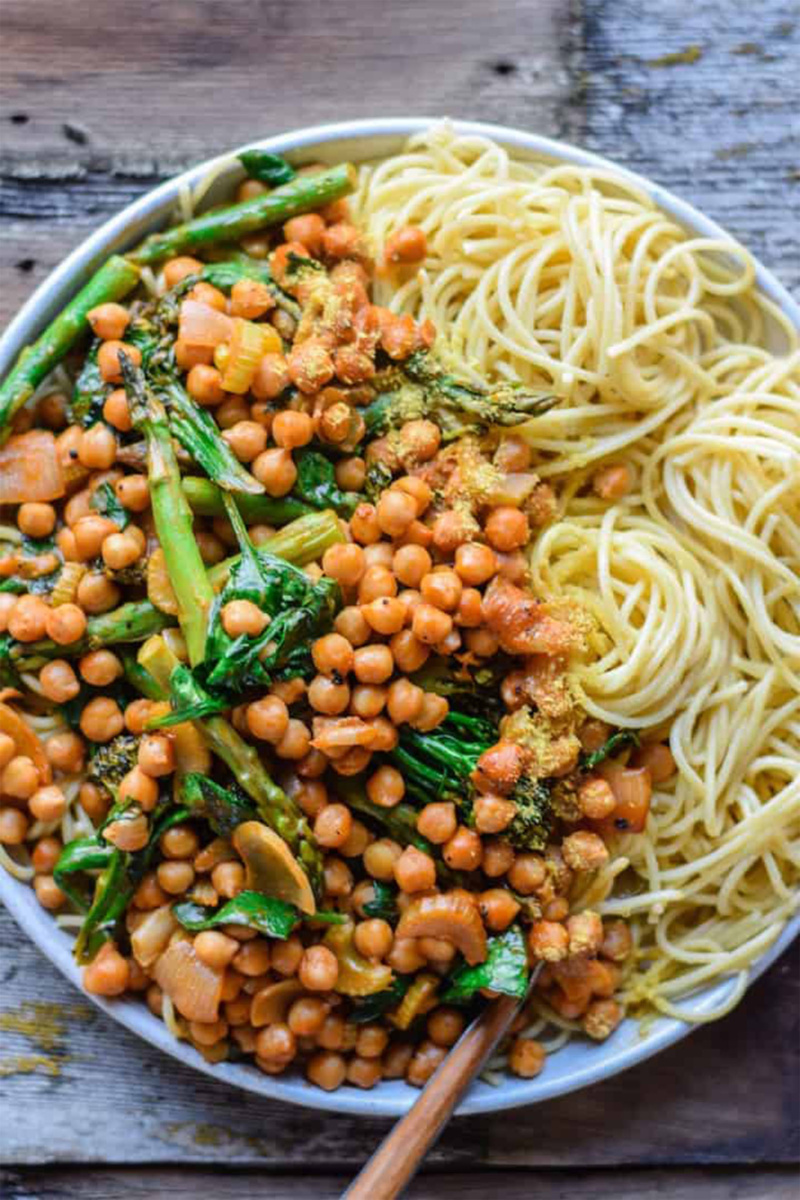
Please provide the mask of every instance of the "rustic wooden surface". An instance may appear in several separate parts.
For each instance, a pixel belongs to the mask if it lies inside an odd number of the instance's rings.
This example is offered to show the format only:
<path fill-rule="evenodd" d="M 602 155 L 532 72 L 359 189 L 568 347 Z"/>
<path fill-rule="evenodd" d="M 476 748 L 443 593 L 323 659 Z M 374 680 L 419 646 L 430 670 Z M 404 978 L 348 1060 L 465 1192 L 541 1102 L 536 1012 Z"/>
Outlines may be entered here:
<path fill-rule="evenodd" d="M 208 0 L 173 0 L 169 5 L 101 0 L 0 0 L 0 320 L 5 320 L 57 262 L 106 216 L 171 172 L 229 145 L 292 127 L 334 119 L 413 112 L 497 120 L 585 144 L 650 175 L 719 219 L 797 290 L 800 280 L 800 8 L 796 0 L 766 0 L 757 7 L 734 0 L 557 0 L 411 0 L 389 7 L 372 0 L 251 0 L 247 5 Z M 385 1129 L 384 1123 L 310 1113 L 236 1093 L 167 1059 L 88 1007 L 0 912 L 0 1161 L 0 1195 L 20 1200 L 213 1195 L 227 1200 L 259 1193 L 292 1199 L 336 1196 Z M 543 1196 L 717 1198 L 786 1197 L 797 1194 L 799 952 L 795 949 L 758 982 L 737 1012 L 641 1067 L 583 1093 L 510 1115 L 456 1121 L 430 1157 L 430 1171 L 410 1192 L 413 1197 Z M 62 1005 L 57 1023 L 41 1005 Z"/>

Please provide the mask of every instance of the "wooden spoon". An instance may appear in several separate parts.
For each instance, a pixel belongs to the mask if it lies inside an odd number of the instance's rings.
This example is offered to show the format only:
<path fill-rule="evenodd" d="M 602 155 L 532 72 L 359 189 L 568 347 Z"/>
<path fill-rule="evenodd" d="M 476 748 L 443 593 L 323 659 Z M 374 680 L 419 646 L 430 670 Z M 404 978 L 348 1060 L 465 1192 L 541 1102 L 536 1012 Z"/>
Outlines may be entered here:
<path fill-rule="evenodd" d="M 395 1200 L 414 1176 L 428 1150 L 434 1144 L 461 1098 L 481 1069 L 527 999 L 538 975 L 540 966 L 532 972 L 527 993 L 523 1000 L 505 996 L 497 997 L 469 1026 L 429 1081 L 407 1114 L 400 1119 L 369 1160 L 343 1196 L 344 1200 Z"/>

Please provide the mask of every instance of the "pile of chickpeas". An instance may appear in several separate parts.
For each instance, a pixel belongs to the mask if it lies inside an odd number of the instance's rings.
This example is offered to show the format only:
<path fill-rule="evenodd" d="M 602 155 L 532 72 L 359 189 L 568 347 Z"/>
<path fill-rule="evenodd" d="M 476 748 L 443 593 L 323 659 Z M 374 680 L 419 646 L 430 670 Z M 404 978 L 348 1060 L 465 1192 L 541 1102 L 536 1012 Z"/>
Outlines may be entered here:
<path fill-rule="evenodd" d="M 212 412 L 233 452 L 275 498 L 291 492 L 297 473 L 292 452 L 315 440 L 337 447 L 336 481 L 343 490 L 361 490 L 371 460 L 387 463 L 396 477 L 375 503 L 361 503 L 341 528 L 346 538 L 305 569 L 311 577 L 336 579 L 345 600 L 332 629 L 310 647 L 315 675 L 277 684 L 230 714 L 237 731 L 253 742 L 306 817 L 324 854 L 324 904 L 352 917 L 354 950 L 369 964 L 389 966 L 396 974 L 444 976 L 456 962 L 456 940 L 442 936 L 398 938 L 389 921 L 367 915 L 378 882 L 396 885 L 401 915 L 416 898 L 439 894 L 434 856 L 371 831 L 337 794 L 338 778 L 360 775 L 372 804 L 388 810 L 407 798 L 402 772 L 381 757 L 394 748 L 404 725 L 424 733 L 438 728 L 449 712 L 448 702 L 410 679 L 432 655 L 457 656 L 468 666 L 490 661 L 502 646 L 502 632 L 486 619 L 484 596 L 497 580 L 516 588 L 526 581 L 525 548 L 538 526 L 554 516 L 555 495 L 542 484 L 524 505 L 479 503 L 472 512 L 447 499 L 445 458 L 437 424 L 420 418 L 355 454 L 365 428 L 358 408 L 371 401 L 377 347 L 398 361 L 433 341 L 432 328 L 369 304 L 368 258 L 361 233 L 347 221 L 346 201 L 287 222 L 280 247 L 260 233 L 243 240 L 251 256 L 270 257 L 274 273 L 304 306 L 299 327 L 254 280 L 235 283 L 229 298 L 208 283 L 197 283 L 188 296 L 227 315 L 263 320 L 272 334 L 247 396 L 224 391 L 225 346 L 212 351 L 177 342 L 175 350 L 190 396 Z M 122 349 L 137 363 L 138 350 L 123 340 L 132 312 L 120 304 L 103 304 L 91 314 L 101 375 L 109 388 L 101 422 L 86 430 L 68 423 L 65 397 L 48 395 L 29 419 L 54 431 L 62 460 L 77 481 L 63 506 L 28 502 L 17 509 L 18 529 L 33 538 L 53 536 L 65 563 L 76 564 L 74 596 L 60 604 L 38 595 L 0 595 L 0 628 L 22 643 L 49 638 L 66 650 L 39 670 L 38 688 L 56 706 L 76 698 L 83 684 L 96 691 L 82 709 L 79 732 L 63 728 L 44 739 L 42 768 L 0 732 L 0 843 L 29 848 L 38 900 L 55 912 L 67 902 L 52 873 L 60 851 L 59 825 L 67 809 L 64 782 L 81 779 L 77 803 L 95 826 L 105 818 L 112 801 L 106 788 L 83 778 L 90 748 L 126 732 L 139 738 L 136 765 L 123 777 L 117 793 L 131 808 L 104 829 L 105 840 L 130 853 L 148 844 L 151 815 L 176 769 L 175 731 L 147 732 L 146 725 L 164 706 L 141 698 L 122 706 L 103 692 L 124 674 L 121 660 L 110 648 L 69 655 L 86 630 L 88 616 L 113 610 L 124 596 L 114 574 L 147 559 L 157 547 L 146 475 L 127 468 L 119 436 L 132 428 L 118 360 Z M 476 891 L 464 893 L 492 935 L 509 928 L 529 898 L 542 914 L 527 928 L 530 962 L 544 961 L 539 991 L 555 1013 L 595 1038 L 608 1037 L 623 1015 L 615 994 L 633 945 L 625 924 L 570 910 L 569 893 L 576 873 L 604 867 L 609 851 L 592 825 L 614 815 L 614 791 L 601 776 L 584 779 L 577 793 L 581 825 L 540 853 L 515 850 L 504 835 L 516 813 L 510 793 L 525 763 L 521 748 L 502 739 L 479 762 L 472 820 L 467 825 L 453 801 L 435 800 L 418 808 L 417 829 L 453 871 L 475 872 Z M 464 1029 L 464 1013 L 434 1000 L 419 1012 L 424 1031 L 416 1040 L 382 1019 L 356 1025 L 337 986 L 340 965 L 334 952 L 308 927 L 280 942 L 237 924 L 196 934 L 191 940 L 195 957 L 222 980 L 218 1017 L 212 1021 L 181 1020 L 184 1034 L 210 1061 L 223 1060 L 234 1045 L 272 1075 L 301 1058 L 308 1079 L 328 1091 L 346 1083 L 369 1089 L 383 1078 L 423 1085 Z M 139 883 L 126 917 L 130 935 L 154 912 L 186 897 L 211 908 L 235 897 L 245 887 L 245 867 L 228 839 L 204 837 L 189 822 L 170 829 L 159 838 L 159 861 Z M 109 996 L 138 991 L 158 1017 L 166 1002 L 153 968 L 108 941 L 83 974 L 87 991 Z M 423 231 L 407 226 L 385 245 L 382 269 L 403 274 L 425 259 Z M 211 566 L 237 544 L 227 519 L 195 520 L 201 557 Z M 544 1048 L 522 1032 L 530 1014 L 519 1016 L 508 1059 L 514 1072 L 530 1078 L 543 1069 Z M 249 600 L 233 600 L 220 613 L 229 636 L 261 635 L 270 618 Z M 500 472 L 530 471 L 532 455 L 523 439 L 510 434 L 486 451 Z M 101 484 L 109 483 L 130 517 L 124 530 L 91 506 Z M 318 277 L 289 276 L 290 253 L 323 258 L 329 268 L 321 301 Z M 625 466 L 596 479 L 596 494 L 610 498 L 633 485 Z M 183 256 L 165 263 L 164 282 L 170 288 L 203 265 Z M 522 661 L 502 693 L 510 712 L 520 705 Z M 579 733 L 585 749 L 597 745 L 609 731 L 589 721 Z M 655 778 L 671 773 L 661 745 L 650 752 Z M 284 1001 L 267 1004 L 266 990 L 291 979 Z M 213 771 L 211 755 L 199 744 L 197 770 Z M 259 545 L 275 531 L 253 524 L 249 535 Z M 275 401 L 293 387 L 291 406 L 278 411 Z M 262 185 L 247 180 L 238 198 L 253 195 Z M 574 751 L 562 773 L 577 765 Z"/>

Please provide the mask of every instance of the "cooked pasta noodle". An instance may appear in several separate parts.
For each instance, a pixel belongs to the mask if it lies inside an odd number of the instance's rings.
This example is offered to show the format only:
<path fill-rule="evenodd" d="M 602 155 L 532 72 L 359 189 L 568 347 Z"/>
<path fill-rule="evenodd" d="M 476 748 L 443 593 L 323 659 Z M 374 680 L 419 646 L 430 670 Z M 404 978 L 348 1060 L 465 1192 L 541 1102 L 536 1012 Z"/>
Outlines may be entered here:
<path fill-rule="evenodd" d="M 537 457 L 537 472 L 560 487 L 563 517 L 540 535 L 531 553 L 534 590 L 578 600 L 596 619 L 591 654 L 575 670 L 574 682 L 586 712 L 606 722 L 668 737 L 679 772 L 656 791 L 645 835 L 620 836 L 616 856 L 580 898 L 603 913 L 632 917 L 638 950 L 624 987 L 630 1006 L 683 1016 L 679 1001 L 695 988 L 729 977 L 734 981 L 707 1020 L 733 1007 L 746 987 L 748 966 L 769 947 L 798 906 L 800 845 L 800 336 L 787 317 L 757 291 L 752 257 L 739 245 L 688 235 L 634 183 L 602 170 L 514 159 L 499 145 L 440 126 L 410 139 L 406 152 L 362 169 L 356 212 L 376 245 L 403 224 L 419 225 L 428 236 L 429 260 L 398 288 L 386 280 L 379 302 L 433 319 L 452 362 L 466 361 L 477 380 L 504 376 L 553 389 L 560 404 L 523 431 Z M 590 469 L 620 457 L 636 470 L 638 484 L 622 501 L 610 505 L 585 491 Z M 567 1030 L 571 1025 L 547 1010 L 547 1019 Z"/>

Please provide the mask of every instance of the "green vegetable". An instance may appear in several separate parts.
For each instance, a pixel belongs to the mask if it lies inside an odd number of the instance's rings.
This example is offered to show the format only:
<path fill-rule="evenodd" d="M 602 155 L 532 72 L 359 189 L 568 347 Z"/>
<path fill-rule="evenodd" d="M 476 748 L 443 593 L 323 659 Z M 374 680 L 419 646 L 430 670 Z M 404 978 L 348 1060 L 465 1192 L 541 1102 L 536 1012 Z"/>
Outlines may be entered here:
<path fill-rule="evenodd" d="M 552 800 L 549 788 L 544 781 L 528 776 L 521 776 L 510 797 L 516 805 L 517 811 L 510 825 L 505 832 L 505 836 L 516 849 L 538 851 L 545 849 L 552 833 L 554 822 Z"/>
<path fill-rule="evenodd" d="M 205 776 L 195 773 L 189 773 L 181 781 L 181 801 L 191 811 L 192 815 L 206 820 L 218 836 L 229 836 L 240 823 L 256 818 L 256 810 L 250 799 L 237 785 L 226 789 Z"/>
<path fill-rule="evenodd" d="M 214 600 L 213 590 L 193 534 L 192 514 L 183 492 L 164 407 L 147 388 L 143 374 L 121 353 L 122 373 L 133 423 L 145 435 L 148 446 L 148 477 L 153 518 L 178 606 L 178 616 L 192 665 L 201 662 L 204 658 L 209 613 Z"/>
<path fill-rule="evenodd" d="M 128 257 L 137 264 L 150 264 L 175 255 L 193 251 L 220 241 L 235 241 L 259 229 L 282 223 L 294 216 L 316 209 L 352 192 L 356 185 L 356 172 L 352 165 L 344 163 L 313 175 L 298 176 L 270 192 L 228 207 L 214 209 L 190 221 L 149 237 Z"/>
<path fill-rule="evenodd" d="M 428 351 L 417 351 L 404 361 L 402 366 L 391 369 L 385 380 L 387 390 L 363 411 L 368 437 L 373 437 L 400 426 L 410 419 L 429 418 L 438 425 L 446 442 L 468 434 L 484 434 L 497 425 L 507 427 L 518 425 L 546 412 L 557 402 L 552 394 L 541 392 L 528 393 L 523 386 L 504 383 L 492 388 L 481 389 L 464 383 L 444 372 Z"/>
<path fill-rule="evenodd" d="M 112 387 L 103 380 L 98 365 L 98 351 L 101 344 L 100 339 L 94 339 L 75 382 L 69 408 L 70 421 L 87 428 L 102 420 L 104 405 Z"/>
<path fill-rule="evenodd" d="M 286 183 L 295 178 L 297 172 L 282 156 L 262 150 L 255 149 L 241 152 L 238 157 L 249 177 L 264 183 L 271 187 L 276 187 Z"/>
<path fill-rule="evenodd" d="M 124 529 L 130 522 L 130 514 L 117 498 L 113 488 L 109 482 L 105 482 L 95 489 L 89 506 L 115 522 L 120 530 Z"/>
<path fill-rule="evenodd" d="M 190 397 L 180 382 L 162 375 L 153 375 L 153 383 L 155 394 L 167 410 L 170 431 L 191 457 L 220 488 L 254 496 L 262 494 L 265 489 L 239 461 L 221 435 L 217 423 L 208 411 L 199 407 Z"/>
<path fill-rule="evenodd" d="M 324 455 L 314 450 L 302 450 L 294 454 L 297 476 L 293 491 L 303 502 L 314 508 L 321 509 L 332 508 L 341 516 L 350 517 L 363 498 L 359 493 L 344 492 L 336 485 L 334 464 Z"/>
<path fill-rule="evenodd" d="M 393 472 L 387 465 L 378 459 L 372 462 L 367 468 L 364 486 L 364 493 L 368 502 L 377 503 L 383 492 L 389 488 L 393 480 Z"/>
<path fill-rule="evenodd" d="M 302 313 L 300 305 L 275 282 L 268 263 L 250 257 L 240 250 L 230 250 L 230 257 L 223 261 L 207 263 L 198 277 L 193 275 L 191 287 L 200 279 L 226 292 L 230 291 L 234 284 L 244 279 L 250 279 L 266 284 L 277 306 L 298 321 Z"/>
<path fill-rule="evenodd" d="M 259 523 L 281 526 L 313 511 L 311 506 L 291 496 L 276 498 L 266 495 L 249 495 L 243 492 L 235 492 L 235 501 L 247 525 Z M 184 476 L 182 483 L 185 494 L 194 513 L 201 516 L 224 516 L 226 512 L 220 488 L 209 480 L 193 476 Z"/>
<path fill-rule="evenodd" d="M 384 1014 L 400 1004 L 412 984 L 412 976 L 397 975 L 393 981 L 390 987 L 355 1001 L 348 1016 L 349 1020 L 356 1024 L 367 1023 L 378 1019 Z"/>
<path fill-rule="evenodd" d="M 220 925 L 232 923 L 255 929 L 269 937 L 286 940 L 300 922 L 300 914 L 294 906 L 281 900 L 265 896 L 258 892 L 244 890 L 219 909 L 205 908 L 188 900 L 173 905 L 173 913 L 183 927 L 195 932 L 212 929 Z"/>
<path fill-rule="evenodd" d="M 454 659 L 433 654 L 423 667 L 411 675 L 412 681 L 424 690 L 446 697 L 451 705 L 460 712 L 490 720 L 497 726 L 506 713 L 500 692 L 502 682 L 514 666 L 508 656 L 499 653 L 490 660 L 473 667 L 467 667 Z"/>
<path fill-rule="evenodd" d="M 461 1003 L 469 1001 L 484 987 L 499 993 L 523 999 L 527 991 L 529 974 L 525 941 L 522 930 L 516 925 L 512 925 L 502 934 L 489 938 L 487 958 L 483 963 L 471 967 L 464 963 L 450 975 L 449 986 L 441 997 L 442 1003 Z"/>
<path fill-rule="evenodd" d="M 634 731 L 628 730 L 622 730 L 614 733 L 595 752 L 582 754 L 580 765 L 582 770 L 589 771 L 593 769 L 618 750 L 626 746 L 639 747 L 640 739 Z"/>
<path fill-rule="evenodd" d="M 70 658 L 81 657 L 89 651 L 108 645 L 140 642 L 174 624 L 175 619 L 159 611 L 147 600 L 129 602 L 111 611 L 88 618 L 86 631 L 83 637 L 74 643 L 64 646 L 47 639 L 33 643 L 13 643 L 10 652 L 11 659 L 23 670 L 37 670 L 50 658 Z"/>
<path fill-rule="evenodd" d="M 12 418 L 33 394 L 36 388 L 88 328 L 87 314 L 99 304 L 119 300 L 130 292 L 139 281 L 139 269 L 132 263 L 115 255 L 105 262 L 83 288 L 58 314 L 34 343 L 23 350 L 0 388 L 0 442 L 8 435 Z"/>
<path fill-rule="evenodd" d="M 96 834 L 91 836 L 72 840 L 62 849 L 53 872 L 55 882 L 81 911 L 87 911 L 88 901 L 86 895 L 76 888 L 71 878 L 73 874 L 105 869 L 109 864 L 115 849 Z"/>
<path fill-rule="evenodd" d="M 396 921 L 399 915 L 396 898 L 396 890 L 385 883 L 374 879 L 372 883 L 374 894 L 373 899 L 363 905 L 364 915 L 371 918 L 380 918 L 392 923 Z"/>

